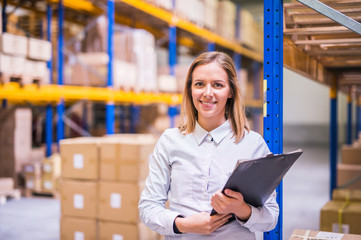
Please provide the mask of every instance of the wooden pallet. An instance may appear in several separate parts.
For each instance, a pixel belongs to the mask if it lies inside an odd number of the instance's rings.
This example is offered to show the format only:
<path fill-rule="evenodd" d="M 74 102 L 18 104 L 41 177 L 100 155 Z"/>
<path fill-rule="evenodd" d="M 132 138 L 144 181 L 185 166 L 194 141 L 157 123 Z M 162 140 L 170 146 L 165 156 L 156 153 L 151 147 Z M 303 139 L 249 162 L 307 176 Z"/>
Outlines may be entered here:
<path fill-rule="evenodd" d="M 21 197 L 21 191 L 19 189 L 15 189 L 7 192 L 1 192 L 0 195 L 0 205 L 4 205 L 9 200 L 7 199 L 13 198 L 11 199 L 19 200 Z"/>
<path fill-rule="evenodd" d="M 60 195 L 58 191 L 46 191 L 31 189 L 25 189 L 24 194 L 24 196 L 28 198 L 31 197 L 49 197 L 57 199 L 60 199 Z"/>

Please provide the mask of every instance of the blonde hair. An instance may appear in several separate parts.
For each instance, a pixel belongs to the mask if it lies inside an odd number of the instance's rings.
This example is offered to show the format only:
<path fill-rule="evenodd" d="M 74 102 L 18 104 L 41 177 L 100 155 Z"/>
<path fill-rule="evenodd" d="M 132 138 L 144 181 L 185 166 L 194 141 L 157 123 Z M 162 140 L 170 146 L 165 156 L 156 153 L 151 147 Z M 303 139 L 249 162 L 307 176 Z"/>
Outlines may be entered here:
<path fill-rule="evenodd" d="M 250 130 L 248 122 L 245 113 L 245 107 L 243 102 L 243 98 L 241 94 L 240 87 L 233 61 L 226 53 L 220 52 L 206 52 L 199 55 L 192 64 L 189 69 L 186 80 L 181 108 L 181 113 L 184 121 L 183 125 L 179 127 L 180 131 L 186 134 L 193 132 L 195 128 L 198 115 L 198 113 L 192 101 L 192 93 L 191 89 L 192 85 L 192 79 L 194 70 L 199 66 L 215 62 L 227 73 L 232 98 L 228 98 L 225 108 L 225 116 L 230 122 L 235 138 L 235 142 L 239 142 L 246 132 Z"/>

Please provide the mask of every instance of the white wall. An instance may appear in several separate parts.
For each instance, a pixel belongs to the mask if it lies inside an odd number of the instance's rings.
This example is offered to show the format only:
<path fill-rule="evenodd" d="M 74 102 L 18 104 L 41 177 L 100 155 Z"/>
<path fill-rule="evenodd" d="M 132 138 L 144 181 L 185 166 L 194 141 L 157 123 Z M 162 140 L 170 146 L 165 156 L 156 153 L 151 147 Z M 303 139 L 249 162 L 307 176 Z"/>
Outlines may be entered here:
<path fill-rule="evenodd" d="M 284 86 L 284 91 L 283 95 L 284 99 L 284 113 L 283 118 L 284 124 L 288 124 L 292 125 L 299 124 L 305 125 L 310 124 L 328 124 L 330 111 L 329 106 L 329 88 L 325 85 L 309 79 L 286 68 L 285 67 L 283 72 Z"/>
<path fill-rule="evenodd" d="M 330 105 L 330 92 L 329 87 L 301 75 L 286 68 L 284 68 L 283 75 L 284 83 L 283 92 L 283 114 L 284 136 L 284 143 L 292 145 L 313 144 L 328 144 L 329 140 Z M 347 118 L 347 96 L 339 91 L 338 93 L 338 125 L 339 123 L 338 139 L 341 144 L 345 142 L 345 137 Z"/>

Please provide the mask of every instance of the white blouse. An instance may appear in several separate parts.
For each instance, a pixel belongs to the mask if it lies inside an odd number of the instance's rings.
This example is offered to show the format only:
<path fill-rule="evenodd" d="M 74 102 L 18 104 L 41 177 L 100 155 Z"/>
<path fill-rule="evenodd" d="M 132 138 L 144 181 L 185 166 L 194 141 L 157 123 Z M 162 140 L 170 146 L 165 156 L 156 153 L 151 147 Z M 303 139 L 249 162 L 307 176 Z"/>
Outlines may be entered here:
<path fill-rule="evenodd" d="M 173 223 L 177 215 L 188 216 L 201 212 L 210 212 L 212 208 L 210 201 L 213 194 L 217 191 L 222 189 L 233 170 L 238 160 L 246 160 L 265 156 L 270 152 L 264 140 L 258 133 L 252 131 L 246 132 L 245 137 L 235 144 L 232 130 L 229 121 L 225 121 L 222 125 L 208 133 L 197 123 L 195 131 L 189 134 L 182 134 L 177 128 L 167 129 L 159 139 L 154 150 L 152 159 L 149 164 L 149 174 L 139 202 L 139 211 L 141 220 L 154 231 L 166 236 L 165 239 L 190 239 L 194 240 L 211 239 L 225 239 L 230 240 L 237 239 L 255 239 L 254 231 L 271 231 L 277 223 L 279 209 L 276 199 L 276 191 L 272 194 L 263 206 L 256 208 L 251 206 L 252 211 L 251 216 L 246 223 L 238 220 L 225 225 L 208 235 L 192 234 L 175 234 L 173 230 Z M 165 203 L 168 199 L 170 209 L 165 209 Z"/>

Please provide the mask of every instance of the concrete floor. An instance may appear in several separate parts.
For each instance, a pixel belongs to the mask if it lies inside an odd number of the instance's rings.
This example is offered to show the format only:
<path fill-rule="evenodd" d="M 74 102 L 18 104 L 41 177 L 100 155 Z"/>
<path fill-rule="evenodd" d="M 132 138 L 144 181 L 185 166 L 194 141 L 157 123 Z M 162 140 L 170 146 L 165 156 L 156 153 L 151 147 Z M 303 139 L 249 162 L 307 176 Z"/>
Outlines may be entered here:
<path fill-rule="evenodd" d="M 284 198 L 283 239 L 288 240 L 294 228 L 319 230 L 319 218 L 320 208 L 328 201 L 329 195 L 329 158 L 328 147 L 323 146 L 311 147 L 307 146 L 302 148 L 304 153 L 286 175 L 283 182 Z M 0 206 L 0 240 L 59 240 L 59 235 L 60 227 L 59 223 L 60 213 L 60 204 L 59 200 L 47 197 L 35 197 L 31 198 L 23 198 L 19 200 L 10 200 L 4 205 Z M 299 147 L 284 147 L 284 152 L 296 150 Z M 262 234 L 257 234 L 257 239 L 262 239 Z"/>

